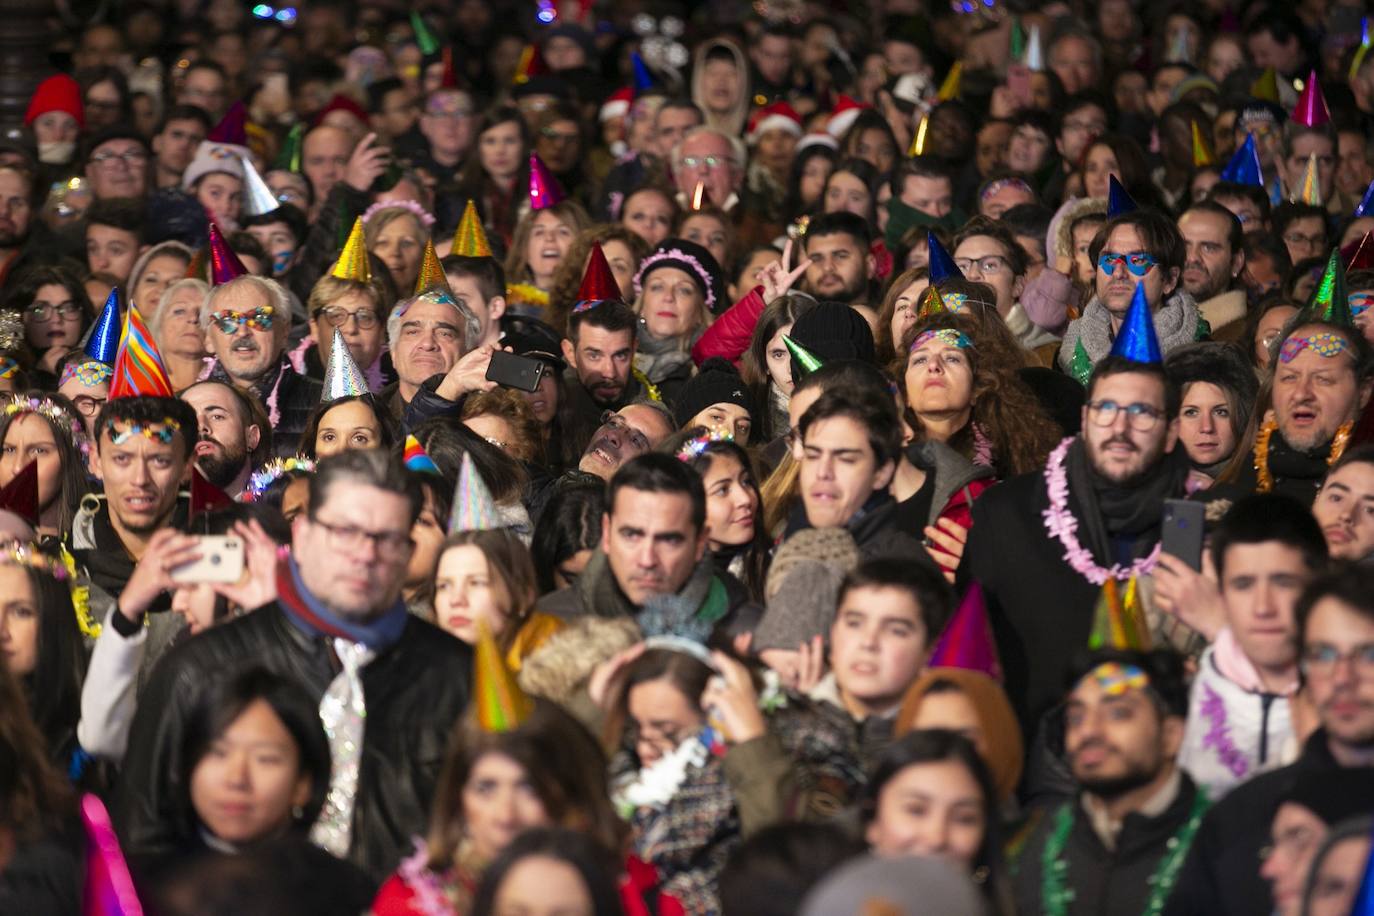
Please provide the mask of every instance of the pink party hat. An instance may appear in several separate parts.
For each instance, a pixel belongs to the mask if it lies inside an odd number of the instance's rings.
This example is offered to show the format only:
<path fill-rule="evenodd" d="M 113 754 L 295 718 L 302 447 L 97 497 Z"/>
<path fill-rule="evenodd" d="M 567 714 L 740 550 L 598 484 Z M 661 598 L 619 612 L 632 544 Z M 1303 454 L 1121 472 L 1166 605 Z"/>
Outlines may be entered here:
<path fill-rule="evenodd" d="M 1310 128 L 1320 127 L 1330 122 L 1330 113 L 1315 70 L 1312 70 L 1291 116 L 1294 122 Z"/>
<path fill-rule="evenodd" d="M 529 183 L 529 190 L 531 209 L 535 211 L 541 210 L 561 202 L 565 196 L 562 188 L 539 156 L 531 151 L 529 165 L 530 174 Z"/>
<path fill-rule="evenodd" d="M 980 584 L 975 581 L 970 585 L 959 606 L 938 639 L 928 662 L 928 667 L 949 667 L 978 671 L 1000 682 L 1003 676 Z"/>

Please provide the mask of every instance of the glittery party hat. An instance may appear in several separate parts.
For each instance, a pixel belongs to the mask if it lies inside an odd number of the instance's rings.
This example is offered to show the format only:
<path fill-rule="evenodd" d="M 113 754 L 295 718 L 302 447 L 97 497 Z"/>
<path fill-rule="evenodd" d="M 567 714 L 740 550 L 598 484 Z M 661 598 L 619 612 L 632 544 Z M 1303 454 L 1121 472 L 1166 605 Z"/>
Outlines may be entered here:
<path fill-rule="evenodd" d="M 135 303 L 130 303 L 125 314 L 124 328 L 113 368 L 113 376 L 108 395 L 109 400 L 147 395 L 171 397 L 174 393 L 159 351 Z"/>
<path fill-rule="evenodd" d="M 475 655 L 475 678 L 473 694 L 478 724 L 484 732 L 495 734 L 505 733 L 519 727 L 533 711 L 533 702 L 521 689 L 512 673 L 507 666 L 484 618 L 477 618 L 478 637 Z"/>
<path fill-rule="evenodd" d="M 36 527 L 39 521 L 38 498 L 38 466 L 36 458 L 27 463 L 13 479 L 0 488 L 0 509 L 8 510 Z"/>
<path fill-rule="evenodd" d="M 412 10 L 409 15 L 411 27 L 415 37 L 416 43 L 420 50 L 422 55 L 429 56 L 437 52 L 440 47 L 439 41 L 418 11 Z"/>
<path fill-rule="evenodd" d="M 529 195 L 531 210 L 538 211 L 557 204 L 565 198 L 562 188 L 537 153 L 531 152 L 529 156 Z"/>
<path fill-rule="evenodd" d="M 1374 181 L 1371 181 L 1363 195 L 1361 200 L 1353 212 L 1353 217 L 1358 218 L 1369 216 L 1374 216 Z"/>
<path fill-rule="evenodd" d="M 432 240 L 427 240 L 415 287 L 412 295 L 419 295 L 431 289 L 436 289 L 452 294 L 446 277 L 436 253 Z"/>
<path fill-rule="evenodd" d="M 365 284 L 371 282 L 371 269 L 365 244 L 362 217 L 356 217 L 350 233 L 336 262 L 329 274 L 338 279 L 349 280 Z"/>
<path fill-rule="evenodd" d="M 1233 155 L 1221 173 L 1221 181 L 1244 185 L 1263 187 L 1264 183 L 1255 139 L 1253 133 L 1247 133 L 1246 139 Z"/>
<path fill-rule="evenodd" d="M 228 109 L 220 121 L 206 134 L 206 140 L 213 143 L 231 144 L 246 148 L 248 144 L 246 127 L 247 123 L 247 111 L 242 101 L 236 101 Z"/>
<path fill-rule="evenodd" d="M 922 295 L 921 303 L 917 313 L 917 321 L 931 316 L 948 312 L 949 310 L 943 297 L 934 285 L 930 285 Z"/>
<path fill-rule="evenodd" d="M 962 61 L 956 61 L 948 72 L 937 93 L 937 99 L 941 102 L 959 99 L 961 95 L 962 77 Z"/>
<path fill-rule="evenodd" d="M 210 265 L 210 286 L 219 286 L 248 273 L 246 268 L 226 241 L 214 220 L 210 220 L 208 234 L 208 249 Z"/>
<path fill-rule="evenodd" d="M 261 216 L 272 212 L 280 207 L 280 202 L 268 187 L 249 158 L 242 157 L 244 180 L 242 203 L 242 212 L 245 217 Z"/>
<path fill-rule="evenodd" d="M 1191 132 L 1192 154 L 1193 165 L 1195 169 L 1199 169 L 1215 165 L 1215 155 L 1196 121 L 1190 121 Z"/>
<path fill-rule="evenodd" d="M 96 323 L 92 327 L 84 348 L 85 354 L 91 358 L 107 365 L 113 365 L 119 348 L 123 314 L 120 291 L 116 286 L 109 294 Z"/>
<path fill-rule="evenodd" d="M 928 231 L 929 267 L 929 278 L 932 285 L 951 279 L 966 279 L 947 251 L 933 232 Z"/>
<path fill-rule="evenodd" d="M 1345 278 L 1345 270 L 1341 262 L 1339 249 L 1332 249 L 1322 276 L 1303 310 L 1303 314 L 1313 320 L 1318 320 L 1344 327 L 1354 327 L 1354 320 L 1349 304 Z"/>
<path fill-rule="evenodd" d="M 453 238 L 451 254 L 470 257 L 492 257 L 493 255 L 473 201 L 469 199 Z"/>
<path fill-rule="evenodd" d="M 595 301 L 622 300 L 622 293 L 608 263 L 600 242 L 593 242 L 591 253 L 575 299 L 576 304 Z"/>
<path fill-rule="evenodd" d="M 449 521 L 449 533 L 468 530 L 486 530 L 502 527 L 495 501 L 488 487 L 477 470 L 469 453 L 465 452 L 461 464 Z"/>
<path fill-rule="evenodd" d="M 1093 363 L 1080 337 L 1076 342 L 1070 364 L 1069 371 L 1071 376 L 1086 388 L 1094 367 Z"/>
<path fill-rule="evenodd" d="M 1149 651 L 1152 643 L 1140 601 L 1136 576 L 1132 575 L 1125 585 L 1113 578 L 1108 578 L 1104 583 L 1096 606 L 1093 625 L 1088 644 L 1089 650 L 1117 649 Z"/>
<path fill-rule="evenodd" d="M 366 378 L 358 367 L 347 346 L 340 328 L 335 327 L 325 375 L 325 383 L 322 393 L 321 402 L 328 403 L 342 397 L 363 395 L 369 392 Z"/>
<path fill-rule="evenodd" d="M 915 130 L 912 141 L 907 152 L 908 158 L 914 158 L 924 154 L 929 127 L 929 118 L 928 114 L 922 114 Z"/>
<path fill-rule="evenodd" d="M 631 53 L 635 93 L 641 93 L 651 89 L 656 85 L 652 75 L 639 52 L 635 51 Z"/>
<path fill-rule="evenodd" d="M 408 434 L 405 440 L 403 450 L 403 462 L 408 469 L 442 476 L 441 472 L 413 434 Z"/>
<path fill-rule="evenodd" d="M 458 88 L 458 83 L 453 55 L 453 49 L 451 45 L 445 45 L 441 52 L 441 60 L 442 64 L 440 84 L 440 88 Z"/>
<path fill-rule="evenodd" d="M 83 913 L 101 916 L 140 916 L 144 911 L 112 823 L 103 803 L 96 794 L 88 793 L 81 796 L 80 803 L 84 850 Z"/>
<path fill-rule="evenodd" d="M 1107 218 L 1111 219 L 1137 210 L 1139 207 L 1114 174 L 1109 174 L 1109 188 Z"/>
<path fill-rule="evenodd" d="M 782 339 L 792 358 L 802 371 L 802 375 L 808 375 L 821 367 L 825 363 L 796 341 L 784 334 Z"/>
<path fill-rule="evenodd" d="M 284 139 L 283 144 L 272 166 L 273 170 L 287 171 L 295 173 L 302 173 L 302 152 L 305 127 L 303 123 L 297 123 L 290 130 Z"/>
<path fill-rule="evenodd" d="M 1354 242 L 1342 249 L 1342 258 L 1348 272 L 1357 270 L 1374 269 L 1374 232 L 1367 232 L 1358 241 Z"/>
<path fill-rule="evenodd" d="M 189 511 L 191 518 L 203 512 L 227 506 L 234 506 L 234 500 L 222 490 L 206 479 L 198 467 L 193 465 L 190 489 L 190 502 Z"/>
<path fill-rule="evenodd" d="M 927 663 L 927 667 L 951 667 L 981 672 L 1000 682 L 1003 676 L 980 583 L 974 581 L 970 585 L 959 606 L 938 639 Z"/>
<path fill-rule="evenodd" d="M 1310 73 L 1291 117 L 1292 122 L 1311 128 L 1324 126 L 1330 122 L 1330 114 L 1315 68 Z"/>
<path fill-rule="evenodd" d="M 1029 29 L 1024 63 L 1027 69 L 1032 72 L 1043 72 L 1046 68 L 1041 35 L 1039 26 L 1032 24 Z"/>
<path fill-rule="evenodd" d="M 1305 166 L 1301 183 L 1293 189 L 1293 200 L 1306 204 L 1319 207 L 1323 205 L 1321 194 L 1319 178 L 1319 166 L 1316 154 L 1311 153 Z"/>
<path fill-rule="evenodd" d="M 1280 104 L 1280 100 L 1276 70 L 1271 67 L 1265 69 L 1261 75 L 1250 85 L 1250 93 L 1251 97 L 1276 104 Z"/>
<path fill-rule="evenodd" d="M 1137 282 L 1132 301 L 1109 355 L 1122 357 L 1136 362 L 1156 365 L 1162 363 L 1162 354 L 1149 304 L 1146 299 L 1144 282 Z"/>

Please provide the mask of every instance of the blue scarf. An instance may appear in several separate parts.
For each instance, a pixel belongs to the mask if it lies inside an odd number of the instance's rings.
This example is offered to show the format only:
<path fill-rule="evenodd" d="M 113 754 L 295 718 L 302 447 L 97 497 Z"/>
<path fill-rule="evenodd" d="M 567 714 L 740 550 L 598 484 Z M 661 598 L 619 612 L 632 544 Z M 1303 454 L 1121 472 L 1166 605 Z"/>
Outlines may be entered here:
<path fill-rule="evenodd" d="M 398 599 L 393 607 L 366 623 L 342 618 L 334 613 L 321 601 L 311 593 L 300 578 L 299 569 L 294 558 L 289 558 L 277 568 L 278 602 L 292 623 L 309 636 L 343 638 L 377 651 L 387 648 L 399 640 L 410 617 L 403 602 Z"/>

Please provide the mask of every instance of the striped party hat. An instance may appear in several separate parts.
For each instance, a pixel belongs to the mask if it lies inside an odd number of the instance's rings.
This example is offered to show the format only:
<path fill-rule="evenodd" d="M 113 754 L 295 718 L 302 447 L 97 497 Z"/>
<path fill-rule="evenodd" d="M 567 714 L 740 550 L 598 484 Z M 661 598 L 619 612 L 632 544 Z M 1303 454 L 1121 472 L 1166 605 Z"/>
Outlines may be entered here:
<path fill-rule="evenodd" d="M 156 344 L 135 304 L 130 302 L 125 317 L 124 329 L 119 349 L 115 358 L 113 378 L 108 395 L 109 400 L 146 395 L 172 397 L 174 392 Z"/>
<path fill-rule="evenodd" d="M 473 698 L 475 702 L 478 724 L 485 732 L 498 734 L 507 732 L 519 727 L 533 711 L 533 702 L 521 689 L 505 662 L 485 619 L 478 618 Z"/>
<path fill-rule="evenodd" d="M 1095 651 L 1101 649 L 1124 649 L 1148 651 L 1152 648 L 1152 641 L 1140 602 L 1137 579 L 1133 574 L 1124 584 L 1113 578 L 1108 578 L 1104 583 L 1096 606 L 1093 625 L 1089 640 L 1089 649 Z"/>
<path fill-rule="evenodd" d="M 405 440 L 403 451 L 403 462 L 408 469 L 441 475 L 441 471 L 427 453 L 413 434 L 408 434 Z"/>
<path fill-rule="evenodd" d="M 475 466 L 469 453 L 465 452 L 463 456 L 448 526 L 449 533 L 470 530 L 486 530 L 502 527 L 494 499 L 490 491 Z"/>

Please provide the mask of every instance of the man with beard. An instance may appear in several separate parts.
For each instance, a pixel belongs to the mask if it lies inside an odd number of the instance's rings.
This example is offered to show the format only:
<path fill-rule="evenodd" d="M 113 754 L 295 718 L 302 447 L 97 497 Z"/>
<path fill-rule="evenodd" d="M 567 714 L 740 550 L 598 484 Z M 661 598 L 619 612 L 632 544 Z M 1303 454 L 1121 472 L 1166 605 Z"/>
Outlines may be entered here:
<path fill-rule="evenodd" d="M 834 212 L 817 217 L 810 222 L 803 240 L 804 255 L 811 260 L 805 275 L 805 290 L 819 299 L 835 301 L 854 306 L 868 306 L 870 279 L 876 267 L 870 250 L 871 238 L 868 224 L 861 216 L 846 212 Z"/>
<path fill-rule="evenodd" d="M 987 491 L 973 504 L 972 523 L 961 572 L 982 584 L 1006 677 L 1007 692 L 1028 735 L 1048 708 L 1057 703 L 1074 648 L 1087 642 L 1101 585 L 1109 576 L 1125 580 L 1132 572 L 1147 573 L 1154 569 L 1164 499 L 1183 496 L 1189 467 L 1182 449 L 1176 449 L 1180 395 L 1160 366 L 1114 355 L 1100 361 L 1089 381 L 1079 437 L 1065 439 L 1049 458 L 1045 470 L 1015 477 Z"/>
<path fill-rule="evenodd" d="M 194 409 L 198 418 L 199 440 L 195 446 L 196 466 L 209 482 L 232 496 L 242 493 L 255 467 L 259 466 L 271 453 L 271 427 L 260 423 L 256 415 L 263 409 L 253 405 L 248 394 L 241 389 L 221 381 L 205 380 L 184 390 L 179 397 Z"/>
<path fill-rule="evenodd" d="M 1078 797 L 1061 804 L 1041 818 L 1021 853 L 1021 867 L 1015 877 L 1017 912 L 1079 914 L 1159 912 L 1209 802 L 1175 761 L 1183 734 L 1188 696 L 1181 659 L 1170 651 L 1103 650 L 1089 654 L 1071 673 L 1070 691 L 1064 705 L 1064 755 L 1079 790 Z"/>
<path fill-rule="evenodd" d="M 1305 691 L 1320 725 L 1306 741 L 1297 760 L 1285 767 L 1255 776 L 1232 791 L 1209 812 L 1203 820 L 1165 912 L 1166 916 L 1236 916 L 1276 911 L 1270 888 L 1259 872 L 1261 849 L 1270 843 L 1270 827 L 1281 804 L 1300 783 L 1348 774 L 1374 782 L 1374 572 L 1364 565 L 1342 564 L 1308 584 L 1295 605 L 1299 660 Z"/>
<path fill-rule="evenodd" d="M 585 450 L 593 435 L 603 423 L 602 416 L 607 411 L 616 411 L 632 402 L 649 396 L 645 386 L 633 371 L 638 321 L 634 313 L 623 301 L 604 300 L 574 312 L 568 318 L 567 337 L 561 342 L 562 354 L 568 365 L 564 378 L 572 416 L 572 422 L 565 448 L 576 454 Z"/>
<path fill-rule="evenodd" d="M 1185 245 L 1185 258 L 1181 280 L 1184 289 L 1196 302 L 1201 316 L 1210 326 L 1213 339 L 1227 341 L 1240 339 L 1247 315 L 1245 290 L 1238 280 L 1245 267 L 1244 241 L 1242 224 L 1232 211 L 1213 201 L 1202 201 L 1192 205 L 1178 218 L 1177 225 Z"/>
<path fill-rule="evenodd" d="M 1261 492 L 1280 492 L 1311 505 L 1330 465 L 1341 456 L 1374 388 L 1374 353 L 1360 332 L 1348 326 L 1298 319 L 1278 345 L 1272 380 L 1272 408 L 1265 415 L 1256 436 L 1253 465 L 1247 465 L 1236 486 Z"/>
<path fill-rule="evenodd" d="M 9 269 L 19 255 L 29 237 L 30 221 L 32 214 L 32 178 L 29 173 L 16 168 L 0 166 L 0 284 L 8 275 Z"/>
<path fill-rule="evenodd" d="M 661 402 L 642 399 L 631 403 L 617 411 L 606 411 L 601 425 L 595 432 L 578 465 L 579 470 L 609 480 L 624 463 L 654 449 L 676 429 L 673 419 Z"/>
<path fill-rule="evenodd" d="M 291 312 L 286 293 L 276 281 L 246 274 L 214 288 L 201 308 L 201 323 L 206 329 L 206 345 L 215 359 L 209 379 L 249 389 L 265 405 L 274 434 L 274 453 L 283 456 L 294 455 L 311 410 L 320 400 L 322 382 L 297 374 L 284 357 Z"/>

